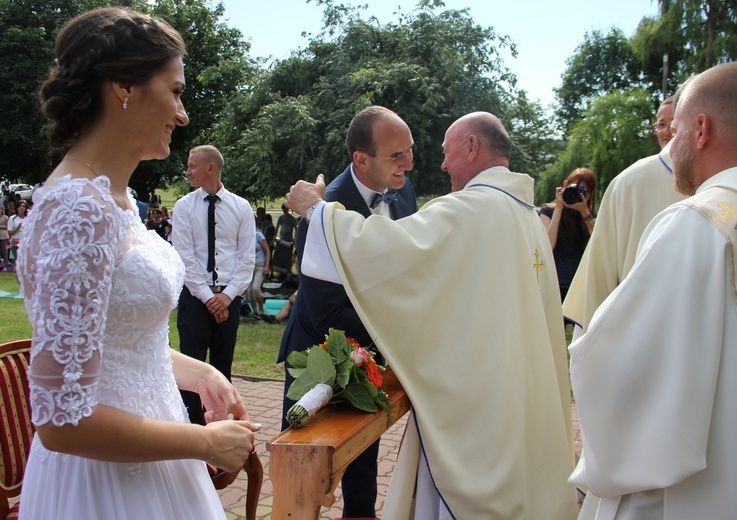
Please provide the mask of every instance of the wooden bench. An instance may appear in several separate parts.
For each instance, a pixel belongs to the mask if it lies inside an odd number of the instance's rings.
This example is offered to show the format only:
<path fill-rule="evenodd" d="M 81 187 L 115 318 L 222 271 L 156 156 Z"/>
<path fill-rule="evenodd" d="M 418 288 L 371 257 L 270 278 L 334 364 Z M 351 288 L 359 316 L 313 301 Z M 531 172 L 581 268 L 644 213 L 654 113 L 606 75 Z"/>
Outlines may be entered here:
<path fill-rule="evenodd" d="M 386 370 L 384 380 L 392 408 L 388 421 L 384 411 L 369 414 L 344 406 L 327 406 L 309 419 L 305 426 L 299 429 L 290 428 L 282 432 L 267 443 L 267 449 L 270 453 L 269 474 L 274 488 L 272 520 L 318 520 L 321 506 L 330 507 L 335 501 L 334 492 L 348 465 L 410 409 L 410 403 L 403 389 L 390 368 Z"/>

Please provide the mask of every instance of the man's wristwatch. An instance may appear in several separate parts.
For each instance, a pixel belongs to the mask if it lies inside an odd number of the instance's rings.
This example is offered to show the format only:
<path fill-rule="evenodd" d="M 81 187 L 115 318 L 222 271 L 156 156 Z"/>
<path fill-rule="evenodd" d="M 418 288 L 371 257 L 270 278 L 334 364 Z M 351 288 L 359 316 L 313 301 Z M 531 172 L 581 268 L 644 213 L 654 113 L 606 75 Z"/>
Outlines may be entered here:
<path fill-rule="evenodd" d="M 320 200 L 311 206 L 305 213 L 304 217 L 308 223 L 311 221 L 311 218 L 315 210 L 319 205 L 322 201 Z"/>

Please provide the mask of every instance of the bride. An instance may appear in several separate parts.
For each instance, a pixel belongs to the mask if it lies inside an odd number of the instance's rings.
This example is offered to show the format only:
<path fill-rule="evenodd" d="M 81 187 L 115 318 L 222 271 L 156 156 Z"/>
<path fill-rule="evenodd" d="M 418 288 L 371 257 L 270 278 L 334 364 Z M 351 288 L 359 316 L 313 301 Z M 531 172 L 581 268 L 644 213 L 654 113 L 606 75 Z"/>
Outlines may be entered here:
<path fill-rule="evenodd" d="M 56 60 L 40 92 L 42 111 L 51 121 L 50 140 L 53 147 L 72 146 L 34 198 L 35 205 L 26 222 L 18 271 L 29 317 L 34 328 L 31 365 L 29 371 L 33 421 L 37 429 L 24 478 L 20 515 L 22 519 L 139 518 L 200 519 L 226 518 L 203 461 L 230 471 L 240 468 L 254 447 L 254 433 L 260 426 L 250 422 L 241 397 L 224 376 L 210 366 L 168 348 L 168 317 L 176 302 L 183 283 L 183 264 L 172 247 L 142 225 L 133 201 L 126 191 L 129 178 L 140 160 L 167 158 L 173 130 L 189 122 L 180 97 L 185 85 L 182 57 L 186 51 L 180 35 L 165 21 L 119 7 L 105 7 L 86 12 L 66 23 L 56 39 Z M 198 392 L 208 411 L 208 426 L 190 425 L 177 388 Z"/>

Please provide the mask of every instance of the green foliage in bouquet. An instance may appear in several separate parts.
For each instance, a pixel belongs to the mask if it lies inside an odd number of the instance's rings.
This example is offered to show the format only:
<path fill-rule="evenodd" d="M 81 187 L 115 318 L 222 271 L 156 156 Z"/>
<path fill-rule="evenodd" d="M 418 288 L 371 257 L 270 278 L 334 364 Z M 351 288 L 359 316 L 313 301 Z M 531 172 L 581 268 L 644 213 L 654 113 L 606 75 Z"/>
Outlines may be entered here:
<path fill-rule="evenodd" d="M 287 360 L 292 367 L 288 369 L 290 373 L 295 379 L 288 390 L 287 397 L 293 400 L 300 400 L 287 412 L 287 419 L 293 427 L 300 427 L 307 419 L 328 402 L 333 404 L 348 403 L 358 409 L 367 412 L 374 412 L 383 409 L 390 413 L 388 396 L 383 384 L 382 371 L 384 367 L 379 367 L 370 352 L 362 348 L 354 339 L 346 337 L 343 331 L 330 329 L 325 342 L 306 351 L 291 352 Z M 319 385 L 326 385 L 330 388 L 327 399 L 316 406 L 311 405 L 311 391 L 313 396 L 320 390 Z"/>

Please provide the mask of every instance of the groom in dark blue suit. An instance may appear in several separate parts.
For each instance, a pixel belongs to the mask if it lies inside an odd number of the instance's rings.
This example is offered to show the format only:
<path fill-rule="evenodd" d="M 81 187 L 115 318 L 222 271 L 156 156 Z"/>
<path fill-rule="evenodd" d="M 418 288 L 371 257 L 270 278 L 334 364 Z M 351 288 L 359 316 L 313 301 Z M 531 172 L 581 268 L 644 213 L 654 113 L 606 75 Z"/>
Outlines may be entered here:
<path fill-rule="evenodd" d="M 410 129 L 398 115 L 385 107 L 371 106 L 356 114 L 349 125 L 346 142 L 352 163 L 329 184 L 324 195 L 325 201 L 338 201 L 348 210 L 356 211 L 367 217 L 376 213 L 396 220 L 418 211 L 413 187 L 404 174 L 413 168 L 413 141 Z M 331 283 L 300 275 L 300 287 L 284 333 L 277 362 L 285 361 L 291 351 L 301 351 L 324 341 L 329 328 L 344 330 L 347 336 L 355 339 L 364 347 L 372 346 L 373 341 L 359 319 L 342 285 Z M 379 440 L 365 450 L 347 469 L 341 481 L 344 505 L 343 518 L 375 517 L 377 462 L 379 444 Z M 298 268 L 301 263 L 308 223 L 302 218 L 297 233 Z M 284 396 L 283 417 L 293 403 Z M 287 371 L 285 381 L 285 395 L 293 379 Z M 282 425 L 284 430 L 289 425 L 284 418 Z M 377 353 L 377 361 L 382 362 L 381 356 Z"/>

